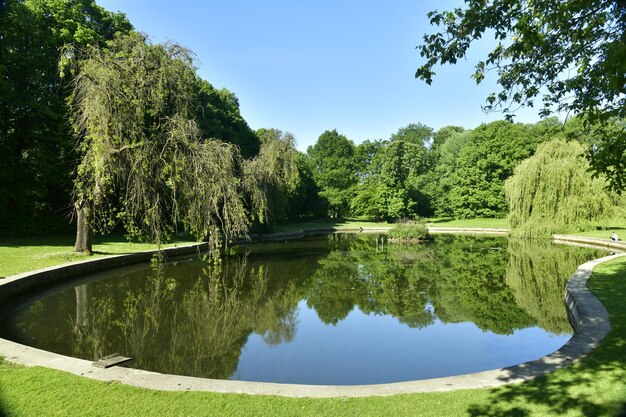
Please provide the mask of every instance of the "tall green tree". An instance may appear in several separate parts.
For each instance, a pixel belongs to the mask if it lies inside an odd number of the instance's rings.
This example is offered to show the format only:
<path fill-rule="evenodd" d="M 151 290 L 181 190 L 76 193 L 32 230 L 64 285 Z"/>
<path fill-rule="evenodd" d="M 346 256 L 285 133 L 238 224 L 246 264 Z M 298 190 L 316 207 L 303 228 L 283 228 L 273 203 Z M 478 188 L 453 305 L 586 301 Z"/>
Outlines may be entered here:
<path fill-rule="evenodd" d="M 432 137 L 433 137 L 432 143 L 430 144 L 429 151 L 429 160 L 431 163 L 431 165 L 435 165 L 438 161 L 440 155 L 440 151 L 441 147 L 445 144 L 450 137 L 465 130 L 463 127 L 457 126 L 448 125 L 441 128 L 433 133 Z"/>
<path fill-rule="evenodd" d="M 385 215 L 385 211 L 380 181 L 380 177 L 382 169 L 382 155 L 388 143 L 387 141 L 379 140 L 372 141 L 367 140 L 362 142 L 356 147 L 355 158 L 358 181 L 354 188 L 354 194 L 350 202 L 351 211 L 355 215 L 369 218 L 382 219 Z"/>
<path fill-rule="evenodd" d="M 380 192 L 384 209 L 384 217 L 389 220 L 412 216 L 418 212 L 418 207 L 425 197 L 419 187 L 419 176 L 425 172 L 426 154 L 424 144 L 396 139 L 390 141 L 381 154 L 381 170 L 379 180 Z"/>
<path fill-rule="evenodd" d="M 416 72 L 417 77 L 431 84 L 435 74 L 434 67 L 440 64 L 455 64 L 458 60 L 465 59 L 472 43 L 488 34 L 495 37 L 497 44 L 485 58 L 477 62 L 473 77 L 477 83 L 481 83 L 489 72 L 496 71 L 501 90 L 487 97 L 486 110 L 502 110 L 509 118 L 519 106 L 543 105 L 541 115 L 548 115 L 555 111 L 584 115 L 589 125 L 598 125 L 600 129 L 612 119 L 626 120 L 626 3 L 619 0 L 546 0 L 536 1 L 526 0 L 514 2 L 507 0 L 467 0 L 465 6 L 449 11 L 433 11 L 428 14 L 431 24 L 441 26 L 441 31 L 424 36 L 424 41 L 418 48 L 425 61 Z M 606 131 L 597 143 L 587 151 L 593 169 L 597 173 L 606 175 L 615 189 L 622 190 L 626 185 L 626 129 L 622 129 L 616 136 Z"/>
<path fill-rule="evenodd" d="M 358 182 L 351 204 L 355 214 L 371 217 L 382 218 L 389 220 L 428 214 L 429 202 L 425 190 L 428 182 L 424 179 L 428 169 L 427 145 L 431 140 L 433 132 L 431 128 L 421 124 L 410 124 L 392 135 L 388 141 L 364 142 L 357 147 L 356 157 L 359 175 Z"/>
<path fill-rule="evenodd" d="M 69 77 L 64 81 L 58 75 L 58 63 L 63 45 L 70 44 L 80 47 L 103 44 L 118 32 L 127 33 L 132 27 L 123 14 L 108 12 L 91 0 L 7 0 L 2 2 L 0 9 L 0 232 L 42 232 L 58 223 L 59 218 L 71 212 L 71 172 L 74 167 L 73 143 L 66 117 L 65 100 L 68 94 Z"/>
<path fill-rule="evenodd" d="M 196 120 L 204 138 L 210 138 L 233 144 L 238 146 L 244 158 L 252 158 L 260 152 L 260 140 L 241 115 L 238 100 L 235 94 L 224 88 L 220 90 L 215 89 L 209 82 L 196 76 Z"/>
<path fill-rule="evenodd" d="M 504 191 L 504 181 L 513 174 L 513 170 L 518 163 L 532 154 L 541 138 L 529 136 L 529 129 L 526 125 L 504 121 L 498 121 L 483 125 L 473 130 L 458 155 L 450 189 L 450 200 L 454 216 L 458 218 L 491 217 L 504 217 L 507 212 L 507 204 Z"/>
<path fill-rule="evenodd" d="M 353 186 L 357 181 L 354 157 L 355 153 L 355 144 L 343 135 L 339 134 L 336 130 L 327 131 L 321 134 L 316 143 L 308 148 L 307 152 L 312 162 L 314 178 L 321 190 L 320 195 L 328 201 L 329 216 L 336 218 L 343 216 L 348 213 Z"/>
<path fill-rule="evenodd" d="M 266 171 L 251 178 L 240 178 L 240 169 L 245 174 L 250 171 L 241 165 L 238 148 L 223 142 L 203 139 L 195 119 L 194 94 L 196 76 L 190 52 L 175 44 L 150 44 L 144 35 L 132 33 L 110 41 L 105 49 L 92 46 L 74 57 L 76 75 L 70 101 L 72 126 L 77 140 L 80 162 L 76 174 L 74 199 L 78 217 L 76 251 L 91 252 L 91 234 L 94 227 L 105 227 L 119 218 L 131 233 L 146 235 L 158 243 L 180 223 L 198 238 L 208 238 L 212 248 L 218 248 L 222 241 L 244 233 L 251 218 L 263 219 L 268 204 L 259 188 L 259 177 L 266 179 Z M 245 204 L 243 194 L 252 196 L 252 207 Z"/>
<path fill-rule="evenodd" d="M 299 181 L 297 187 L 287 193 L 287 208 L 286 217 L 290 220 L 297 220 L 309 218 L 321 218 L 325 216 L 327 212 L 327 202 L 319 195 L 320 189 L 315 181 L 310 159 L 305 153 L 298 152 L 296 158 Z"/>
<path fill-rule="evenodd" d="M 427 126 L 420 123 L 413 123 L 401 128 L 395 133 L 390 136 L 390 141 L 399 141 L 399 140 L 421 146 L 425 146 L 432 139 L 433 133 L 433 129 Z"/>
<path fill-rule="evenodd" d="M 582 156 L 586 146 L 574 141 L 567 142 L 563 139 L 554 139 L 539 146 L 535 155 L 525 160 L 515 169 L 515 173 L 506 183 L 506 191 L 510 208 L 509 221 L 513 235 L 528 237 L 549 237 L 554 233 L 580 231 L 599 221 L 609 218 L 615 213 L 616 206 L 619 202 L 616 195 L 603 189 L 606 181 L 602 178 L 593 178 L 589 171 L 589 164 Z"/>
<path fill-rule="evenodd" d="M 433 177 L 434 189 L 431 195 L 432 206 L 436 215 L 445 217 L 454 215 L 454 210 L 450 195 L 450 191 L 455 184 L 454 175 L 458 167 L 460 153 L 465 146 L 472 132 L 455 129 L 446 134 L 440 133 L 447 128 L 443 128 L 435 133 L 435 138 L 431 152 L 431 171 L 428 173 Z"/>

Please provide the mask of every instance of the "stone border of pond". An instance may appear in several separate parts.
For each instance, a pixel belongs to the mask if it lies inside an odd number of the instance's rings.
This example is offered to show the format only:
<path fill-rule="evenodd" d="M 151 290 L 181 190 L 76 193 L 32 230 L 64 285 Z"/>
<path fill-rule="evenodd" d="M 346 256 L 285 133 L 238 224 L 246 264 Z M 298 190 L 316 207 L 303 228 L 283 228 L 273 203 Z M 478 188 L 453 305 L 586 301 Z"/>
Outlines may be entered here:
<path fill-rule="evenodd" d="M 510 367 L 450 377 L 383 384 L 343 386 L 287 384 L 209 379 L 165 374 L 115 366 L 106 369 L 94 366 L 93 362 L 57 354 L 23 345 L 0 338 L 0 356 L 4 356 L 6 360 L 28 366 L 42 366 L 101 381 L 114 381 L 133 386 L 150 389 L 172 391 L 207 391 L 223 393 L 240 393 L 256 395 L 273 395 L 289 397 L 349 397 L 380 396 L 424 392 L 438 392 L 462 389 L 493 387 L 526 381 L 567 366 L 580 359 L 593 350 L 611 329 L 606 309 L 586 287 L 586 283 L 597 264 L 626 255 L 625 253 L 595 259 L 580 266 L 566 285 L 565 300 L 569 317 L 575 332 L 571 339 L 557 351 L 538 359 Z M 119 255 L 57 266 L 12 276 L 0 281 L 0 305 L 7 308 L 19 299 L 20 295 L 51 286 L 92 272 L 149 261 L 157 251 L 148 251 L 125 255 Z M 166 249 L 162 251 L 167 258 L 206 251 L 206 243 Z M 569 236 L 555 236 L 555 241 L 583 244 L 589 244 L 598 239 L 581 238 Z M 464 233 L 490 233 L 488 229 L 466 229 Z M 454 228 L 459 232 L 463 229 Z"/>

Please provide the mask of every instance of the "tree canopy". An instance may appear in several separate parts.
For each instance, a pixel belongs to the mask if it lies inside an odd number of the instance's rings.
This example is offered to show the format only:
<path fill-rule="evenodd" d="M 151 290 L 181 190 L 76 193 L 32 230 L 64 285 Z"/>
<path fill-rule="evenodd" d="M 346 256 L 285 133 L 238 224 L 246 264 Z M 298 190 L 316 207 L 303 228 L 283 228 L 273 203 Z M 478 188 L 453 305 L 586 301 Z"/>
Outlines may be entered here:
<path fill-rule="evenodd" d="M 458 218 L 489 217 L 504 217 L 507 211 L 507 207 L 504 190 L 504 181 L 512 174 L 516 164 L 532 154 L 538 143 L 538 138 L 529 135 L 529 130 L 527 126 L 518 123 L 514 124 L 506 121 L 498 121 L 483 125 L 472 131 L 464 145 L 459 151 L 455 169 L 450 186 L 449 198 L 454 216 Z"/>
<path fill-rule="evenodd" d="M 612 119 L 625 120 L 626 113 L 626 2 L 611 0 L 543 0 L 539 1 L 479 0 L 466 0 L 466 5 L 450 11 L 433 11 L 429 13 L 430 23 L 442 28 L 440 32 L 424 35 L 423 42 L 418 48 L 425 61 L 416 71 L 416 76 L 431 85 L 435 74 L 434 67 L 440 64 L 453 64 L 466 57 L 470 46 L 482 37 L 493 36 L 497 42 L 493 50 L 482 60 L 477 63 L 472 77 L 480 84 L 490 71 L 496 71 L 501 90 L 488 96 L 485 109 L 503 111 L 509 119 L 519 106 L 534 106 L 539 101 L 543 107 L 539 113 L 544 116 L 556 112 L 584 115 L 589 125 L 597 124 L 601 127 Z M 595 172 L 606 174 L 615 188 L 621 191 L 626 185 L 626 133 L 623 124 L 621 130 L 605 132 L 595 147 L 589 148 L 588 155 Z"/>
<path fill-rule="evenodd" d="M 79 218 L 76 251 L 90 251 L 90 229 L 94 224 L 103 228 L 120 218 L 128 232 L 147 236 L 159 242 L 180 224 L 200 239 L 209 238 L 212 248 L 218 247 L 222 241 L 245 233 L 251 219 L 265 221 L 268 210 L 268 190 L 286 184 L 293 189 L 297 181 L 292 137 L 266 138 L 257 157 L 250 161 L 242 161 L 238 148 L 225 142 L 204 139 L 195 119 L 194 92 L 196 76 L 191 53 L 177 44 L 151 44 L 142 34 L 132 33 L 109 41 L 107 49 L 91 47 L 74 57 L 76 76 L 70 101 L 72 126 L 77 140 L 80 159 L 75 182 L 75 203 Z"/>
<path fill-rule="evenodd" d="M 582 157 L 585 147 L 581 143 L 557 138 L 540 145 L 535 155 L 525 160 L 516 167 L 513 176 L 506 181 L 507 198 L 510 208 L 509 221 L 513 235 L 527 237 L 548 237 L 555 233 L 581 231 L 590 226 L 591 222 L 609 218 L 613 215 L 619 201 L 616 195 L 603 189 L 604 178 L 592 178 L 587 161 Z"/>
<path fill-rule="evenodd" d="M 196 120 L 204 138 L 217 139 L 221 141 L 231 143 L 238 146 L 244 158 L 251 158 L 258 154 L 260 149 L 260 140 L 241 115 L 239 107 L 239 102 L 235 94 L 224 88 L 217 90 L 207 81 L 196 76 L 195 98 Z"/>
<path fill-rule="evenodd" d="M 321 190 L 320 195 L 328 201 L 329 211 L 332 217 L 340 217 L 347 213 L 349 207 L 351 188 L 356 182 L 356 168 L 354 160 L 355 148 L 354 143 L 344 136 L 340 134 L 335 130 L 327 130 L 321 134 L 316 143 L 308 148 L 307 153 L 311 159 L 314 177 Z"/>
<path fill-rule="evenodd" d="M 66 116 L 65 100 L 68 94 L 67 80 L 62 80 L 58 74 L 59 52 L 65 43 L 81 48 L 90 45 L 102 45 L 118 32 L 126 33 L 133 27 L 123 14 L 110 12 L 97 5 L 94 0 L 67 1 L 55 0 L 5 0 L 0 5 L 0 233 L 56 231 L 63 228 L 63 217 L 70 213 L 71 175 L 74 165 L 73 142 Z"/>

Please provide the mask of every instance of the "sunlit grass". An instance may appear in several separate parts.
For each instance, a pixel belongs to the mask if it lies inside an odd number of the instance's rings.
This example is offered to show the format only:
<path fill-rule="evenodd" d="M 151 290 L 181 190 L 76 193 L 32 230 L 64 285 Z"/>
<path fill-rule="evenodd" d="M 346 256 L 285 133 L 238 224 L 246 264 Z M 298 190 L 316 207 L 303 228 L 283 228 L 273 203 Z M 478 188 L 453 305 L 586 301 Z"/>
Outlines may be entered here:
<path fill-rule="evenodd" d="M 210 416 L 395 416 L 618 416 L 625 411 L 626 395 L 626 279 L 626 257 L 597 266 L 590 281 L 590 287 L 609 311 L 612 331 L 596 350 L 578 364 L 526 383 L 506 386 L 495 389 L 466 390 L 443 393 L 416 394 L 387 397 L 320 399 L 303 399 L 194 392 L 165 392 L 140 389 L 116 383 L 103 383 L 40 367 L 28 368 L 4 362 L 0 362 L 0 416 L 105 415 L 125 416 L 146 415 L 181 416 L 189 415 Z"/>
<path fill-rule="evenodd" d="M 273 229 L 274 232 L 287 232 L 310 229 L 322 229 L 333 228 L 339 230 L 363 227 L 364 228 L 368 227 L 379 228 L 389 228 L 393 226 L 393 224 L 385 222 L 364 221 L 356 220 L 321 220 L 317 221 L 299 222 L 275 225 Z"/>
<path fill-rule="evenodd" d="M 11 275 L 79 260 L 89 259 L 89 256 L 74 253 L 74 235 L 44 235 L 36 236 L 0 237 L 0 277 L 6 277 Z M 121 254 L 156 249 L 157 245 L 151 243 L 129 242 L 122 236 L 96 236 L 93 247 L 95 253 L 92 257 L 100 257 L 113 254 Z M 177 240 L 166 244 L 163 247 L 185 244 L 190 242 L 183 240 Z"/>
<path fill-rule="evenodd" d="M 469 219 L 460 219 L 438 218 L 432 218 L 430 219 L 426 219 L 426 223 L 430 226 L 437 227 L 447 227 L 470 228 L 497 228 L 508 229 L 508 222 L 506 218 L 491 218 Z"/>
<path fill-rule="evenodd" d="M 354 220 L 318 220 L 320 221 L 300 222 L 276 225 L 273 230 L 276 232 L 284 232 L 301 230 L 306 229 L 333 228 L 338 230 L 363 227 L 380 228 L 389 228 L 393 227 L 394 223 Z M 483 228 L 508 228 L 508 223 L 506 218 L 502 219 L 461 219 L 439 218 L 429 218 L 423 220 L 429 225 L 435 227 Z"/>

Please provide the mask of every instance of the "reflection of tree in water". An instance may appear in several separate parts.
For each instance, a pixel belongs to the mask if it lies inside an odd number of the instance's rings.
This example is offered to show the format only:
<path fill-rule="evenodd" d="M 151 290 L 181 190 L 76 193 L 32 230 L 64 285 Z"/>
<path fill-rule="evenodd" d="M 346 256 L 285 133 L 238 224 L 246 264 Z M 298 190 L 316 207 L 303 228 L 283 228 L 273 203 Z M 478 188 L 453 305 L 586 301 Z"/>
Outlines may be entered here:
<path fill-rule="evenodd" d="M 89 285 L 85 284 L 75 287 L 76 305 L 76 319 L 69 318 L 72 328 L 72 340 L 73 354 L 80 357 L 96 360 L 111 353 L 111 340 L 110 335 L 112 330 L 113 310 L 113 301 L 112 297 L 108 297 L 93 299 L 91 293 Z"/>
<path fill-rule="evenodd" d="M 506 252 L 503 247 L 507 241 L 502 238 L 485 238 L 477 239 L 466 237 L 453 239 L 445 246 L 438 246 L 436 259 L 433 268 L 431 299 L 437 315 L 444 322 L 458 323 L 463 322 L 474 322 L 480 329 L 500 334 L 511 334 L 514 330 L 528 327 L 534 324 L 532 320 L 515 302 L 511 289 L 507 286 L 504 278 L 506 271 Z"/>
<path fill-rule="evenodd" d="M 268 275 L 264 266 L 249 266 L 244 258 L 239 260 L 229 260 L 219 267 L 206 267 L 201 275 L 190 288 L 182 288 L 178 281 L 168 277 L 167 267 L 157 267 L 148 278 L 142 291 L 128 291 L 123 302 L 114 308 L 110 297 L 95 298 L 78 316 L 82 319 L 73 323 L 75 354 L 85 357 L 98 357 L 115 350 L 132 357 L 134 367 L 163 372 L 227 379 L 236 370 L 240 353 L 250 334 L 255 332 L 261 335 L 267 343 L 273 344 L 291 340 L 295 333 L 297 303 L 300 298 L 294 282 L 268 290 Z"/>
<path fill-rule="evenodd" d="M 374 237 L 342 238 L 333 235 L 332 244 L 337 249 L 319 262 L 319 269 L 314 273 L 311 287 L 308 294 L 308 305 L 315 309 L 321 320 L 328 324 L 335 324 L 344 319 L 356 306 L 365 313 L 389 314 L 411 327 L 422 327 L 430 325 L 436 316 L 444 322 L 473 322 L 483 330 L 501 334 L 510 334 L 515 330 L 538 324 L 550 331 L 558 333 L 569 330 L 563 302 L 564 281 L 589 254 L 578 248 L 555 247 L 545 242 L 512 241 L 507 245 L 507 239 L 498 237 L 489 238 L 439 236 L 437 245 L 409 246 L 388 245 L 384 252 L 377 251 Z"/>
<path fill-rule="evenodd" d="M 590 259 L 589 251 L 585 252 L 575 247 L 554 244 L 548 240 L 537 239 L 533 240 L 517 239 L 509 239 L 508 245 L 509 261 L 506 278 L 507 285 L 513 289 L 515 300 L 542 328 L 554 333 L 568 333 L 572 330 L 567 318 L 564 303 L 564 290 L 566 282 L 576 270 L 579 265 Z M 595 257 L 603 256 L 599 251 Z"/>
<path fill-rule="evenodd" d="M 332 235 L 327 238 L 330 251 L 316 262 L 315 257 L 293 261 L 292 256 L 272 255 L 272 262 L 266 262 L 263 253 L 251 258 L 243 256 L 229 258 L 219 267 L 205 265 L 202 273 L 198 274 L 197 266 L 178 266 L 173 271 L 166 265 L 153 270 L 147 278 L 118 280 L 114 289 L 105 284 L 92 291 L 90 284 L 76 287 L 76 319 L 71 322 L 74 355 L 94 359 L 115 352 L 133 357 L 133 366 L 163 372 L 218 378 L 229 378 L 236 371 L 241 350 L 252 333 L 258 334 L 270 345 L 292 340 L 296 331 L 298 301 L 305 298 L 324 323 L 337 325 L 356 307 L 366 314 L 390 315 L 410 327 L 419 328 L 432 324 L 436 318 L 448 323 L 473 322 L 481 329 L 500 334 L 511 334 L 514 330 L 539 324 L 547 330 L 559 333 L 569 330 L 562 299 L 565 280 L 590 253 L 577 248 L 554 246 L 547 242 L 488 238 L 439 236 L 435 243 L 420 246 L 386 245 L 384 250 L 377 249 L 375 236 L 350 236 Z M 116 291 L 125 295 L 118 297 L 113 295 Z"/>
<path fill-rule="evenodd" d="M 357 306 L 364 314 L 390 314 L 408 326 L 418 328 L 431 324 L 434 318 L 431 311 L 426 305 L 425 290 L 421 281 L 407 279 L 407 270 L 418 259 L 431 257 L 429 249 L 416 251 L 415 247 L 402 251 L 397 251 L 392 254 L 387 250 L 381 251 L 374 236 L 353 237 L 349 236 L 334 235 L 329 238 L 332 251 L 323 259 L 319 261 L 319 267 L 314 273 L 311 286 L 307 295 L 307 304 L 317 312 L 319 318 L 326 324 L 336 324 L 343 319 Z"/>

